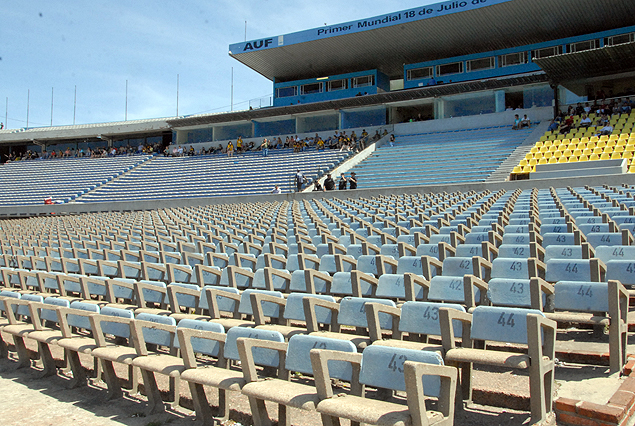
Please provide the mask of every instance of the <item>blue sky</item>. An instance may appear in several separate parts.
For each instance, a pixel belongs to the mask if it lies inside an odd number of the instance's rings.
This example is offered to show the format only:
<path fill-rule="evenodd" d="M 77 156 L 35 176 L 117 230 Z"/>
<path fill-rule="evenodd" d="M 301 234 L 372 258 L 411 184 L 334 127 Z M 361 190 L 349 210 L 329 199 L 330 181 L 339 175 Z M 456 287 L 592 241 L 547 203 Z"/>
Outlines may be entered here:
<path fill-rule="evenodd" d="M 244 41 L 246 20 L 248 40 L 294 32 L 316 27 L 365 18 L 438 2 L 433 0 L 353 1 L 323 0 L 319 2 L 307 0 L 286 1 L 278 0 L 188 0 L 165 2 L 143 0 L 129 1 L 30 0 L 5 2 L 0 13 L 0 122 L 8 116 L 7 128 L 26 127 L 28 94 L 29 101 L 29 127 L 49 126 L 51 122 L 51 93 L 53 88 L 53 125 L 73 125 L 75 86 L 77 90 L 76 124 L 117 121 L 124 121 L 126 108 L 126 80 L 128 80 L 127 120 L 175 116 L 177 73 L 179 77 L 179 115 L 229 111 L 231 100 L 231 68 L 234 67 L 234 109 L 247 109 L 250 101 L 254 107 L 267 102 L 272 94 L 272 82 L 228 56 L 229 44 Z"/>

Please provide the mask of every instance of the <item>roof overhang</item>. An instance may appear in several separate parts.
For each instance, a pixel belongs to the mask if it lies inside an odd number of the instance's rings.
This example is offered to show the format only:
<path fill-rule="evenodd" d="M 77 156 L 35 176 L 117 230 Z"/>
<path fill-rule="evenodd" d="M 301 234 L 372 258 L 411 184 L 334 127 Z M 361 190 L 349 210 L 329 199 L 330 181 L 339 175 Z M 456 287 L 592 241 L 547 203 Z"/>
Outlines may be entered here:
<path fill-rule="evenodd" d="M 551 81 L 564 86 L 575 92 L 582 87 L 581 83 L 596 80 L 601 77 L 626 75 L 635 72 L 635 41 L 618 45 L 571 53 L 558 55 L 540 59 L 534 59 L 535 63 L 543 69 Z"/>
<path fill-rule="evenodd" d="M 408 64 L 515 47 L 635 25 L 632 0 L 614 0 L 607 2 L 592 0 L 560 0 L 555 3 L 551 0 L 481 0 L 478 6 L 468 1 L 450 1 L 366 19 L 231 45 L 230 55 L 270 80 L 285 81 L 326 76 L 376 68 L 394 79 L 403 77 L 403 64 Z M 377 22 L 378 25 L 356 28 L 366 22 Z M 350 26 L 351 30 L 329 33 L 336 29 Z M 416 18 L 405 19 L 405 14 L 415 12 Z M 433 10 L 430 14 L 418 15 L 425 10 Z M 395 17 L 399 19 L 381 22 Z"/>

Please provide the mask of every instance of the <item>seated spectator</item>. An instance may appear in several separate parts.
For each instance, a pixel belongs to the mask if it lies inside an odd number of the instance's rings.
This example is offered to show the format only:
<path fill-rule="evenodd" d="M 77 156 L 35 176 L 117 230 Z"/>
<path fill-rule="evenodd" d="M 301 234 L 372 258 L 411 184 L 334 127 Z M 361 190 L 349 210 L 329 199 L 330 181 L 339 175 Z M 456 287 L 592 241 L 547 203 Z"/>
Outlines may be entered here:
<path fill-rule="evenodd" d="M 325 149 L 325 145 L 323 140 L 320 138 L 317 140 L 316 147 L 318 151 L 323 151 Z"/>
<path fill-rule="evenodd" d="M 320 183 L 319 180 L 316 180 L 313 190 L 315 192 L 324 192 L 325 190 Z"/>
<path fill-rule="evenodd" d="M 335 189 L 335 183 L 330 173 L 329 173 L 325 179 L 324 182 L 324 189 L 327 191 L 331 191 Z"/>
<path fill-rule="evenodd" d="M 587 128 L 592 125 L 592 120 L 585 114 L 583 112 L 582 117 L 579 123 L 579 127 L 582 128 Z"/>
<path fill-rule="evenodd" d="M 282 193 L 282 191 L 279 186 L 280 185 L 275 185 L 274 189 L 270 192 L 273 194 L 278 194 Z"/>
<path fill-rule="evenodd" d="M 395 138 L 394 134 L 391 134 L 390 136 L 389 143 L 392 148 L 394 146 Z"/>
<path fill-rule="evenodd" d="M 513 130 L 517 130 L 520 129 L 520 125 L 521 121 L 519 115 L 515 113 L 514 120 L 512 127 Z"/>
<path fill-rule="evenodd" d="M 562 134 L 566 134 L 567 133 L 572 129 L 574 122 L 574 117 L 570 115 L 564 120 L 560 126 L 559 132 Z"/>
<path fill-rule="evenodd" d="M 379 140 L 380 138 L 381 140 L 381 135 L 380 135 L 378 130 L 376 130 L 376 134 L 373 137 L 373 139 L 375 142 Z"/>
<path fill-rule="evenodd" d="M 612 133 L 614 129 L 613 126 L 609 123 L 605 125 L 596 136 L 607 135 L 613 134 Z"/>
<path fill-rule="evenodd" d="M 524 114 L 523 118 L 520 122 L 520 123 L 521 128 L 528 127 L 526 128 L 530 128 L 531 122 L 527 115 L 528 114 Z"/>
<path fill-rule="evenodd" d="M 584 112 L 588 115 L 591 111 L 591 106 L 590 108 L 588 101 L 586 104 L 585 102 L 585 107 L 583 108 Z"/>
<path fill-rule="evenodd" d="M 553 132 L 557 130 L 559 126 L 559 123 L 555 120 L 557 119 L 553 119 L 550 124 L 547 130 L 551 132 Z"/>

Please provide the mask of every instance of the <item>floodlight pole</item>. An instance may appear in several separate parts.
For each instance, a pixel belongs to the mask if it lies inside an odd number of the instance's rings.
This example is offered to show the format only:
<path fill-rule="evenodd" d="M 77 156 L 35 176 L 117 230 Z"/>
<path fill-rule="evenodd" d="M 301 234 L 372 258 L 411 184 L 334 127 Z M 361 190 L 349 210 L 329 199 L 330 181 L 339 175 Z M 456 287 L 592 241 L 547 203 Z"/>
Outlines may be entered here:
<path fill-rule="evenodd" d="M 177 74 L 177 81 L 176 100 L 176 115 L 178 118 L 179 114 L 179 74 Z"/>
<path fill-rule="evenodd" d="M 29 111 L 30 93 L 30 89 L 28 89 L 27 94 L 27 110 L 26 123 L 26 127 L 28 130 L 29 118 Z"/>
<path fill-rule="evenodd" d="M 233 91 L 234 87 L 233 78 L 233 66 L 231 69 L 231 102 L 230 111 L 233 111 Z"/>
<path fill-rule="evenodd" d="M 128 80 L 126 80 L 125 98 L 125 121 L 127 121 L 127 117 L 128 101 Z"/>
<path fill-rule="evenodd" d="M 50 125 L 52 128 L 53 124 L 53 117 L 54 99 L 54 89 L 52 86 L 51 108 L 51 118 Z"/>
<path fill-rule="evenodd" d="M 77 88 L 75 84 L 74 97 L 74 110 L 73 121 L 73 125 L 75 125 L 76 113 L 76 100 Z"/>
<path fill-rule="evenodd" d="M 8 128 L 8 97 L 6 97 L 5 114 L 5 120 L 4 125 L 5 123 L 5 128 Z"/>

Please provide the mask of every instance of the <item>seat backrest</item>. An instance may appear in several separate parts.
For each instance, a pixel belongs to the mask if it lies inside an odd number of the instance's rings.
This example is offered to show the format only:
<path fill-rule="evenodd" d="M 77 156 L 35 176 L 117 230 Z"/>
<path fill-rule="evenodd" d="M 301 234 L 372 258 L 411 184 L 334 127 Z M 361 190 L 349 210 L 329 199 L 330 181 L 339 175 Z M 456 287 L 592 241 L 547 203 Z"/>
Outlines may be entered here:
<path fill-rule="evenodd" d="M 186 328 L 200 330 L 210 331 L 218 333 L 225 333 L 224 327 L 220 324 L 213 322 L 189 319 L 183 319 L 179 321 L 177 329 L 180 328 Z M 191 341 L 192 348 L 194 352 L 210 356 L 218 356 L 220 346 L 218 342 L 213 340 L 192 338 Z M 173 346 L 180 348 L 180 343 L 177 338 Z"/>
<path fill-rule="evenodd" d="M 199 305 L 201 309 L 209 309 L 209 305 L 205 291 L 205 290 L 209 288 L 219 290 L 230 293 L 236 294 L 240 294 L 239 290 L 231 287 L 215 286 L 205 286 L 201 291 L 201 297 L 200 295 Z M 234 312 L 236 305 L 236 301 L 227 297 L 223 297 L 222 295 L 217 295 L 216 300 L 218 305 L 218 309 L 222 312 Z M 192 288 L 198 289 L 199 287 L 195 285 L 189 285 Z M 179 284 L 187 288 L 188 285 L 183 284 Z M 186 299 L 189 296 L 183 295 Z M 179 301 L 182 299 L 178 299 Z"/>
<path fill-rule="evenodd" d="M 356 269 L 360 271 L 374 275 L 378 275 L 378 266 L 376 262 L 376 255 L 362 255 L 358 257 L 357 262 Z"/>
<path fill-rule="evenodd" d="M 135 320 L 135 324 L 141 328 L 145 343 L 153 344 L 161 346 L 171 347 L 178 341 L 175 339 L 176 321 L 173 317 L 144 313 L 139 313 Z M 172 333 L 162 329 L 154 328 L 148 323 L 155 323 L 170 326 L 174 326 L 174 332 Z"/>
<path fill-rule="evenodd" d="M 516 258 L 525 259 L 530 256 L 530 244 L 503 244 L 498 247 L 498 257 L 509 258 Z M 457 257 L 458 255 L 458 247 L 457 250 Z"/>
<path fill-rule="evenodd" d="M 357 352 L 355 345 L 351 342 L 347 340 L 329 338 L 313 335 L 304 335 L 296 334 L 290 338 L 286 354 L 285 367 L 288 371 L 300 372 L 306 374 L 313 375 L 313 371 L 309 354 L 312 349 L 322 349 L 353 353 Z M 330 360 L 328 363 L 330 377 L 348 381 L 352 380 L 352 367 L 350 363 Z"/>
<path fill-rule="evenodd" d="M 545 253 L 544 258 L 546 262 L 551 259 L 583 259 L 583 249 L 581 245 L 551 245 L 545 248 Z"/>
<path fill-rule="evenodd" d="M 430 302 L 408 301 L 401 306 L 401 313 L 399 323 L 399 330 L 402 332 L 417 333 L 429 335 L 440 336 L 441 334 L 438 311 L 440 307 L 444 307 L 454 309 L 465 312 L 464 306 L 456 304 Z M 454 326 L 455 336 L 460 337 L 462 332 L 462 323 L 459 321 L 454 321 Z"/>
<path fill-rule="evenodd" d="M 58 318 L 54 307 L 69 307 L 70 305 L 69 300 L 62 299 L 55 297 L 46 297 L 43 301 L 44 305 L 40 312 L 40 319 L 53 322 L 58 323 Z M 47 309 L 48 305 L 51 308 Z"/>
<path fill-rule="evenodd" d="M 303 321 L 305 320 L 305 316 L 303 304 L 303 299 L 308 297 L 335 302 L 335 299 L 329 295 L 322 295 L 302 293 L 292 293 L 287 296 L 284 314 L 284 318 L 288 320 L 294 320 Z M 331 311 L 322 307 L 316 306 L 315 309 L 316 318 L 319 323 L 331 323 Z"/>
<path fill-rule="evenodd" d="M 92 330 L 91 323 L 90 325 L 89 315 L 95 313 L 100 313 L 100 309 L 97 304 L 78 301 L 74 301 L 70 304 L 70 308 L 76 311 L 84 311 L 82 315 L 78 312 L 74 313 L 69 313 L 66 318 L 69 326 L 76 327 L 81 329 Z"/>
<path fill-rule="evenodd" d="M 586 235 L 587 242 L 596 248 L 600 246 L 613 246 L 622 245 L 622 234 L 618 232 L 591 232 Z"/>
<path fill-rule="evenodd" d="M 560 310 L 587 312 L 608 312 L 609 308 L 608 303 L 608 284 L 601 282 L 587 282 L 565 281 L 560 281 L 554 285 L 555 289 L 554 305 L 555 309 Z"/>
<path fill-rule="evenodd" d="M 484 340 L 523 344 L 527 344 L 527 314 L 536 314 L 544 317 L 543 313 L 537 310 L 529 309 L 485 306 L 477 306 L 472 313 L 472 321 L 470 335 L 472 339 L 479 340 Z"/>
<path fill-rule="evenodd" d="M 598 246 L 595 253 L 596 257 L 606 263 L 611 260 L 622 260 L 635 259 L 635 246 L 626 246 L 622 245 L 616 246 L 610 246 Z"/>
<path fill-rule="evenodd" d="M 635 260 L 620 260 L 614 259 L 606 262 L 607 270 L 607 280 L 619 280 L 622 284 L 631 286 L 635 284 Z"/>
<path fill-rule="evenodd" d="M 473 259 L 470 257 L 448 257 L 443 261 L 442 276 L 451 276 L 462 277 L 466 274 L 473 274 Z"/>
<path fill-rule="evenodd" d="M 461 244 L 456 247 L 456 251 L 455 255 L 459 257 L 466 257 L 479 256 L 483 257 L 482 244 Z"/>
<path fill-rule="evenodd" d="M 251 328 L 247 327 L 233 327 L 228 330 L 224 350 L 224 355 L 226 359 L 238 361 L 240 360 L 237 344 L 237 339 L 243 337 L 273 341 L 281 343 L 285 341 L 284 336 L 277 331 Z M 253 358 L 256 364 L 264 366 L 279 367 L 279 362 L 280 358 L 278 352 L 270 349 L 260 348 L 253 348 Z"/>
<path fill-rule="evenodd" d="M 405 387 L 404 370 L 403 365 L 405 361 L 412 361 L 438 365 L 444 365 L 442 357 L 436 352 L 392 347 L 388 346 L 371 345 L 365 349 L 362 355 L 362 362 L 359 379 L 360 383 L 369 386 L 402 391 L 406 391 Z M 423 376 L 423 389 L 426 396 L 439 396 L 440 388 L 440 382 L 439 377 L 433 376 Z"/>
<path fill-rule="evenodd" d="M 568 281 L 591 281 L 590 261 L 587 259 L 550 259 L 546 264 L 546 274 L 545 278 L 547 282 Z"/>
<path fill-rule="evenodd" d="M 134 314 L 132 310 L 117 308 L 106 306 L 100 310 L 101 318 L 100 325 L 103 333 L 128 339 L 130 336 L 130 329 L 129 325 L 115 322 L 108 322 L 107 316 L 123 318 L 134 319 Z"/>
<path fill-rule="evenodd" d="M 360 297 L 345 297 L 340 302 L 340 308 L 338 318 L 338 324 L 358 327 L 367 328 L 368 326 L 365 310 L 365 304 L 371 302 L 383 304 L 394 307 L 397 305 L 392 300 L 376 298 Z M 380 315 L 380 325 L 381 329 L 392 329 L 392 319 L 389 315 Z"/>
<path fill-rule="evenodd" d="M 552 245 L 575 245 L 575 234 L 566 232 L 567 233 L 545 233 L 541 234 L 543 238 L 542 244 L 545 248 Z"/>
<path fill-rule="evenodd" d="M 398 258 L 398 262 L 396 274 L 400 274 L 411 273 L 418 275 L 422 275 L 423 274 L 421 258 L 420 256 L 403 256 Z"/>
<path fill-rule="evenodd" d="M 281 298 L 283 298 L 283 294 L 279 291 L 275 291 L 248 289 L 242 292 L 238 310 L 242 314 L 253 315 L 253 313 L 250 296 L 251 293 L 260 293 Z M 280 317 L 280 305 L 269 302 L 264 302 L 262 305 L 262 310 L 264 315 L 268 317 Z"/>
<path fill-rule="evenodd" d="M 527 259 L 505 258 L 499 256 L 492 261 L 491 277 L 494 278 L 523 279 L 530 279 Z"/>

